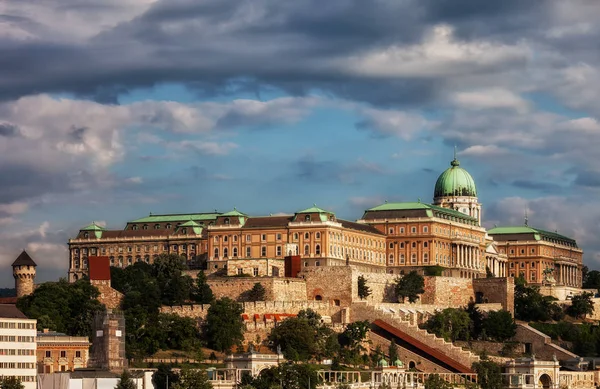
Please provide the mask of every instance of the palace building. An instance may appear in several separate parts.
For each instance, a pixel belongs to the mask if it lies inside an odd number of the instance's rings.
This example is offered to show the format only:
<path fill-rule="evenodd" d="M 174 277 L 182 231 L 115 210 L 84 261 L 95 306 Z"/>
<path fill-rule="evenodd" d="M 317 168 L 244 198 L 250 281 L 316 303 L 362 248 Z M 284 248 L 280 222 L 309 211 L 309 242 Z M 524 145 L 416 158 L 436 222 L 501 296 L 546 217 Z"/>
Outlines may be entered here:
<path fill-rule="evenodd" d="M 466 278 L 524 276 L 529 283 L 538 284 L 552 281 L 556 285 L 580 287 L 583 252 L 573 239 L 526 226 L 494 228 L 488 231 L 481 225 L 482 209 L 474 180 L 455 157 L 435 183 L 432 205 L 419 202 L 385 203 L 367 210 L 357 222 L 340 219 L 332 212 L 314 206 L 289 215 L 250 216 L 235 209 L 229 212 L 153 215 L 128 222 L 123 230 L 108 230 L 94 223 L 80 230 L 76 238 L 69 240 L 69 281 L 75 281 L 88 272 L 88 256 L 109 256 L 111 266 L 124 267 L 140 261 L 151 263 L 159 254 L 178 254 L 184 258 L 188 267 L 226 275 L 240 275 L 284 277 L 285 258 L 299 257 L 300 267 L 354 265 L 365 271 L 404 274 L 412 269 L 432 274 Z"/>

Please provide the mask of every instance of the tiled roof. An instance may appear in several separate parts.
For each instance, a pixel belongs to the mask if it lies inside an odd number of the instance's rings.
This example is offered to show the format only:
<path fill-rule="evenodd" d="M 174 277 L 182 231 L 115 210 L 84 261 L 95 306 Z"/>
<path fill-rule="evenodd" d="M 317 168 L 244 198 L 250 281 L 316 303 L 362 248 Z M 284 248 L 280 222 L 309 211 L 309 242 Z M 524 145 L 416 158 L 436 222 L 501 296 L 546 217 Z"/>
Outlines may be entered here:
<path fill-rule="evenodd" d="M 9 304 L 0 304 L 0 318 L 8 318 L 23 319 L 27 319 L 27 316 L 24 315 L 16 306 L 17 305 Z"/>
<path fill-rule="evenodd" d="M 333 212 L 329 211 L 327 211 L 316 206 L 316 203 L 313 207 L 302 210 L 296 213 L 323 213 L 334 214 Z"/>
<path fill-rule="evenodd" d="M 149 230 L 111 230 L 103 232 L 103 238 L 112 238 L 135 237 L 163 236 L 173 235 L 174 229 L 158 229 L 160 230 L 151 229 Z"/>
<path fill-rule="evenodd" d="M 214 220 L 221 214 L 216 212 L 214 213 L 204 213 L 182 214 L 177 214 L 155 215 L 151 214 L 147 217 L 142 218 L 131 221 L 128 223 L 148 223 L 171 222 L 183 222 L 191 220 L 197 221 L 208 220 Z"/>
<path fill-rule="evenodd" d="M 11 296 L 13 297 L 0 297 L 0 304 L 16 304 L 18 299 L 16 296 Z"/>
<path fill-rule="evenodd" d="M 353 229 L 356 230 L 375 234 L 384 236 L 385 234 L 370 225 L 366 224 L 358 223 L 340 219 L 337 219 L 337 222 L 341 223 L 343 228 Z"/>
<path fill-rule="evenodd" d="M 289 216 L 276 216 L 254 217 L 249 217 L 245 224 L 244 224 L 243 228 L 254 228 L 277 227 L 286 227 L 291 220 L 292 220 L 293 216 Z"/>
<path fill-rule="evenodd" d="M 24 249 L 19 256 L 17 258 L 12 264 L 13 268 L 15 266 L 37 266 L 36 264 L 27 253 Z"/>
<path fill-rule="evenodd" d="M 489 230 L 488 234 L 492 236 L 497 235 L 520 235 L 531 234 L 535 240 L 555 240 L 562 241 L 569 245 L 577 247 L 576 240 L 557 233 L 555 232 L 551 232 L 540 229 L 527 226 L 509 226 L 507 227 L 496 227 Z"/>

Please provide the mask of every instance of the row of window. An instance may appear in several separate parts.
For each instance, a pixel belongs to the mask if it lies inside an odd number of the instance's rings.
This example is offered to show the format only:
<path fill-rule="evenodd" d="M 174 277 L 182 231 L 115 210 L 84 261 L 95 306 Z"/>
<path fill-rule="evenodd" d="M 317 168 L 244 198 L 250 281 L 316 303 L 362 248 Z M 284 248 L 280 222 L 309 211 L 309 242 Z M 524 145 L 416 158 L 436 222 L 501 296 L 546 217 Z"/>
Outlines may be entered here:
<path fill-rule="evenodd" d="M 170 248 L 174 251 L 182 250 L 180 251 L 195 251 L 198 245 L 192 244 L 172 244 Z M 90 255 L 96 255 L 98 251 L 97 248 L 90 248 L 89 251 Z M 135 252 L 142 252 L 142 247 L 142 245 L 135 246 Z M 82 248 L 81 251 L 82 255 L 88 255 L 88 248 Z M 150 252 L 150 245 L 144 245 L 144 252 Z M 159 252 L 159 245 L 153 245 L 153 252 Z M 125 251 L 130 253 L 134 251 L 132 246 L 128 246 Z M 165 244 L 161 246 L 164 251 L 169 250 L 169 245 Z M 124 248 L 121 246 L 116 248 L 116 250 L 120 253 L 124 252 Z M 79 255 L 80 251 L 77 247 L 73 250 L 75 255 Z M 115 247 L 110 247 L 109 250 L 110 253 L 115 253 Z M 106 248 L 104 247 L 100 250 L 102 254 L 106 254 Z"/>
<path fill-rule="evenodd" d="M 330 245 L 330 255 L 337 257 L 344 258 L 344 252 L 349 257 L 356 259 L 370 260 L 377 259 L 383 259 L 382 254 L 378 254 L 371 251 L 342 248 L 338 246 Z M 321 244 L 315 244 L 314 255 L 322 255 Z M 304 245 L 303 255 L 308 256 L 311 254 L 309 244 Z M 238 258 L 238 247 L 233 247 L 231 251 L 232 258 Z M 262 245 L 260 256 L 265 258 L 267 255 L 267 247 Z M 229 258 L 229 250 L 227 247 L 222 249 L 223 257 L 225 259 Z M 216 259 L 220 258 L 220 248 L 214 248 L 214 258 Z M 251 258 L 251 247 L 246 245 L 246 258 Z M 276 256 L 282 256 L 282 246 L 276 246 Z M 289 252 L 286 255 L 299 255 L 299 249 L 297 245 L 295 248 L 295 253 Z"/>
<path fill-rule="evenodd" d="M 35 342 L 35 337 L 33 336 L 20 336 L 4 335 L 0 335 L 0 342 Z"/>
<path fill-rule="evenodd" d="M 330 232 L 330 238 L 333 240 L 337 240 L 341 241 L 343 237 L 346 242 L 369 246 L 367 247 L 383 247 L 383 243 L 374 241 L 375 240 L 361 238 L 357 238 L 353 236 L 344 236 L 343 234 Z M 222 236 L 216 235 L 213 238 L 214 243 L 218 243 L 222 240 L 223 243 L 227 243 L 231 240 L 233 243 L 238 242 L 238 235 L 226 235 Z M 295 231 L 292 236 L 292 241 L 297 242 L 300 238 L 301 234 Z M 245 234 L 245 241 L 249 243 L 252 242 L 252 234 Z M 311 232 L 305 232 L 303 235 L 304 240 L 310 240 L 311 236 Z M 260 234 L 260 242 L 267 242 L 267 234 Z M 321 232 L 316 231 L 314 235 L 315 240 L 321 240 Z M 276 241 L 282 241 L 282 233 L 276 233 Z"/>
<path fill-rule="evenodd" d="M 340 233 L 330 232 L 330 239 L 334 241 L 345 241 L 343 242 L 369 247 L 383 248 L 384 246 L 383 241 L 378 241 L 371 239 L 359 238 L 353 235 L 347 235 Z"/>
<path fill-rule="evenodd" d="M 27 376 L 17 375 L 19 376 L 11 375 L 5 375 L 8 376 L 19 378 L 20 382 L 36 382 L 36 375 L 32 376 Z"/>
<path fill-rule="evenodd" d="M 0 322 L 0 329 L 35 329 L 36 327 L 35 323 L 12 322 Z"/>
<path fill-rule="evenodd" d="M 391 234 L 395 234 L 396 233 L 396 229 L 394 227 L 390 227 L 388 231 L 390 235 Z M 405 227 L 398 227 L 398 233 L 400 234 L 404 234 L 405 232 Z M 417 233 L 417 228 L 416 226 L 412 226 L 410 229 L 411 233 L 413 234 Z M 429 227 L 427 226 L 423 226 L 422 228 L 422 232 L 424 233 L 428 233 L 429 231 Z"/>
<path fill-rule="evenodd" d="M 0 349 L 0 355 L 10 355 L 15 356 L 13 355 L 28 356 L 35 355 L 35 350 L 31 349 Z"/>
<path fill-rule="evenodd" d="M 421 257 L 422 261 L 422 263 L 428 263 L 429 261 L 429 254 L 427 253 L 423 253 Z M 417 255 L 418 254 L 414 253 L 411 256 L 411 263 L 416 264 L 417 262 Z M 399 258 L 399 264 L 404 264 L 405 262 L 405 255 L 400 253 Z M 392 265 L 394 264 L 394 254 L 390 254 L 389 257 L 389 264 Z"/>
<path fill-rule="evenodd" d="M 67 356 L 67 351 L 63 350 L 60 350 L 60 358 L 66 358 Z M 45 358 L 51 358 L 52 356 L 52 351 L 50 350 L 46 350 L 45 353 Z M 81 351 L 77 350 L 75 352 L 75 358 L 81 358 Z"/>
<path fill-rule="evenodd" d="M 0 369 L 32 369 L 36 367 L 36 363 L 20 362 L 0 362 Z"/>

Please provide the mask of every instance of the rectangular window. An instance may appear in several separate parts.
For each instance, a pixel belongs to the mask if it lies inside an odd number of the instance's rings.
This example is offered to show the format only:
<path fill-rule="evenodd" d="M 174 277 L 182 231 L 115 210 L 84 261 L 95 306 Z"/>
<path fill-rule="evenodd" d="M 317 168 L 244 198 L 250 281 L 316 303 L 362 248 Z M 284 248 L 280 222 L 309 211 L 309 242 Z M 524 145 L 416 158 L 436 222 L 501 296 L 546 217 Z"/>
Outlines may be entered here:
<path fill-rule="evenodd" d="M 254 276 L 258 276 L 259 274 L 259 269 L 258 267 L 254 267 L 253 270 L 253 274 Z"/>
<path fill-rule="evenodd" d="M 60 358 L 66 358 L 66 351 L 62 350 L 60 352 Z"/>
<path fill-rule="evenodd" d="M 51 358 L 51 352 L 50 350 L 46 350 L 45 353 L 45 357 L 47 358 Z"/>
<path fill-rule="evenodd" d="M 246 248 L 246 257 L 251 257 L 251 247 L 249 246 L 247 247 Z"/>
<path fill-rule="evenodd" d="M 405 227 L 401 227 L 400 230 L 400 234 L 404 234 L 405 229 L 403 228 Z"/>
<path fill-rule="evenodd" d="M 153 247 L 153 251 L 156 252 L 158 252 L 158 245 L 154 245 Z"/>
<path fill-rule="evenodd" d="M 403 264 L 405 263 L 405 256 L 404 254 L 400 254 L 400 263 Z"/>
<path fill-rule="evenodd" d="M 277 233 L 276 238 L 279 242 L 282 238 L 282 234 L 281 233 Z"/>
<path fill-rule="evenodd" d="M 277 256 L 281 256 L 282 254 L 282 248 L 281 246 L 277 246 L 276 249 L 276 254 Z"/>
<path fill-rule="evenodd" d="M 251 236 L 252 235 L 248 234 L 246 236 L 246 242 L 251 242 Z"/>
<path fill-rule="evenodd" d="M 75 357 L 77 358 L 81 358 L 81 351 L 76 351 L 75 353 Z"/>
<path fill-rule="evenodd" d="M 261 249 L 261 255 L 262 257 L 266 257 L 267 255 L 267 248 L 266 246 L 262 246 Z"/>
<path fill-rule="evenodd" d="M 415 227 L 411 227 L 411 233 L 416 233 L 417 232 L 417 228 Z"/>
<path fill-rule="evenodd" d="M 261 237 L 261 241 L 265 242 L 267 240 L 267 236 L 266 234 L 262 234 Z"/>

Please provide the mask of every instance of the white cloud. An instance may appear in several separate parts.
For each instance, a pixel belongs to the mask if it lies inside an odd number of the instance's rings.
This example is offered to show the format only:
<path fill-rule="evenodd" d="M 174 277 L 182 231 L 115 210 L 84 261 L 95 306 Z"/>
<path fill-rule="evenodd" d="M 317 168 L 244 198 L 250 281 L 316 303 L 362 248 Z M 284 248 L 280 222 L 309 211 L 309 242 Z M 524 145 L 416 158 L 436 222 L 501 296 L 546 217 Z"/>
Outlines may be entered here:
<path fill-rule="evenodd" d="M 421 116 L 415 113 L 389 109 L 361 108 L 357 112 L 364 118 L 356 124 L 359 129 L 367 129 L 385 136 L 396 136 L 406 140 L 411 140 L 420 131 L 429 129 L 433 124 Z"/>
<path fill-rule="evenodd" d="M 239 147 L 238 145 L 232 142 L 225 142 L 221 143 L 215 142 L 193 141 L 182 141 L 175 143 L 170 143 L 169 147 L 180 150 L 191 150 L 196 151 L 203 154 L 212 155 L 227 155 L 233 150 Z"/>
<path fill-rule="evenodd" d="M 513 109 L 519 112 L 524 112 L 529 108 L 529 103 L 518 95 L 509 90 L 500 88 L 491 88 L 482 90 L 454 93 L 451 97 L 451 101 L 462 109 L 476 110 L 498 108 L 502 108 Z"/>
<path fill-rule="evenodd" d="M 394 45 L 348 58 L 341 66 L 352 73 L 368 76 L 379 77 L 433 77 L 467 75 L 479 71 L 491 70 L 497 67 L 525 63 L 531 55 L 530 50 L 525 44 L 511 45 L 481 41 L 460 41 L 455 38 L 453 28 L 448 25 L 438 25 L 433 27 L 422 43 L 409 46 L 400 46 Z"/>
<path fill-rule="evenodd" d="M 509 154 L 508 150 L 501 148 L 495 145 L 474 145 L 468 147 L 464 150 L 459 153 L 462 156 L 476 157 L 487 156 L 501 156 Z"/>
<path fill-rule="evenodd" d="M 18 201 L 6 204 L 0 204 L 0 213 L 4 213 L 10 215 L 15 215 L 23 213 L 27 211 L 30 205 L 26 202 Z"/>

